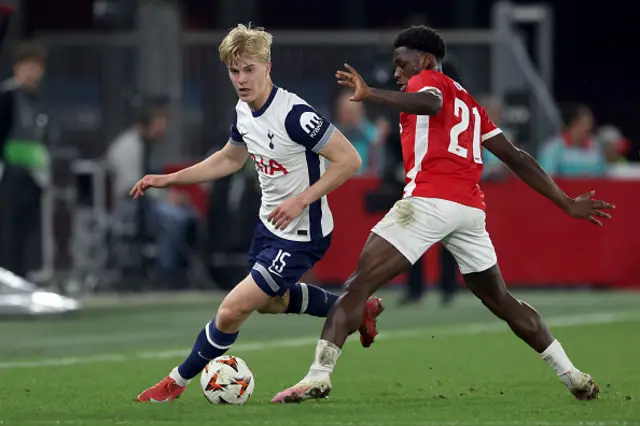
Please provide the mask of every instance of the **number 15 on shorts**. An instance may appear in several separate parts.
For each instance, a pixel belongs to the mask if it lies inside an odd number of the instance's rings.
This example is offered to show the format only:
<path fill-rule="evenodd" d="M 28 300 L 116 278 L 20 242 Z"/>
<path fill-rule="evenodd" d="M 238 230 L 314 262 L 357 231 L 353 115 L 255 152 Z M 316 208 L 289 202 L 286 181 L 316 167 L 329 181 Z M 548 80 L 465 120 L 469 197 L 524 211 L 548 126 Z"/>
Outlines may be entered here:
<path fill-rule="evenodd" d="M 268 270 L 275 275 L 282 276 L 281 274 L 286 266 L 286 259 L 290 257 L 291 254 L 281 249 L 279 249 L 277 254 Z"/>

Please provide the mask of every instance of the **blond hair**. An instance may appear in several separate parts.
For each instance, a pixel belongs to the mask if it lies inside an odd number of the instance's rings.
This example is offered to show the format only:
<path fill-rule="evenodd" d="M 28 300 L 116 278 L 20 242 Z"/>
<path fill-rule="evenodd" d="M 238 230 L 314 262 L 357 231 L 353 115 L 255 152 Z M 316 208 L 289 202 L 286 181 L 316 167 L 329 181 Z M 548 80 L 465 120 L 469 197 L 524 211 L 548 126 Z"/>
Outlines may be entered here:
<path fill-rule="evenodd" d="M 222 41 L 219 48 L 220 59 L 228 66 L 237 60 L 241 55 L 246 54 L 253 58 L 268 63 L 271 58 L 271 48 L 273 36 L 262 27 L 253 27 L 239 24 L 229 32 Z"/>

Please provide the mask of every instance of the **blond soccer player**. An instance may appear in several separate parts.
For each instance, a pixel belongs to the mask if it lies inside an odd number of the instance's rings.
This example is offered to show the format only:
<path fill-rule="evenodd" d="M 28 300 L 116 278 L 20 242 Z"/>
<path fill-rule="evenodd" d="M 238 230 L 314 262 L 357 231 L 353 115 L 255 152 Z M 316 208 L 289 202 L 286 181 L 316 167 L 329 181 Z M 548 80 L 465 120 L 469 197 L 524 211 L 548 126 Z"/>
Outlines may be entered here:
<path fill-rule="evenodd" d="M 198 334 L 191 353 L 160 382 L 142 392 L 137 398 L 137 402 L 169 402 L 180 396 L 192 379 L 198 375 L 211 360 L 224 354 L 235 342 L 242 324 L 253 312 L 301 314 L 326 317 L 338 296 L 313 285 L 301 283 L 300 278 L 329 250 L 333 228 L 333 221 L 326 195 L 344 182 L 360 168 L 361 160 L 357 152 L 345 137 L 327 120 L 306 102 L 295 94 L 274 85 L 270 76 L 272 35 L 263 29 L 239 25 L 228 33 L 219 46 L 220 59 L 227 66 L 230 79 L 238 96 L 228 142 L 222 149 L 196 165 L 173 174 L 144 176 L 132 189 L 131 194 L 134 198 L 142 197 L 148 188 L 165 188 L 172 185 L 187 185 L 213 181 L 239 171 L 251 155 L 258 172 L 262 195 L 262 203 L 249 255 L 249 273 L 223 300 L 215 316 Z M 371 346 L 376 335 L 376 319 L 383 309 L 380 299 L 370 298 L 359 328 L 361 342 L 364 347 Z M 329 161 L 328 167 L 321 157 Z"/>

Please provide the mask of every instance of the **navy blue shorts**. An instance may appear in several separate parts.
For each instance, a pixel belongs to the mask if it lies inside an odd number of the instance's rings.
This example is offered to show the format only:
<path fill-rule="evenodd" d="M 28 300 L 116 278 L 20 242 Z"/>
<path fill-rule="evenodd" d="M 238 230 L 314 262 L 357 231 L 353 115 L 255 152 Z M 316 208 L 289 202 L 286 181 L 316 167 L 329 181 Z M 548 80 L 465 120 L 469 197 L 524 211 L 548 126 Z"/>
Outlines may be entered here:
<path fill-rule="evenodd" d="M 249 253 L 249 267 L 253 278 L 260 288 L 267 294 L 271 296 L 282 296 L 309 270 L 321 259 L 330 247 L 331 239 L 331 233 L 320 240 L 305 242 L 286 240 L 279 237 L 270 232 L 259 218 L 255 228 L 252 244 Z"/>

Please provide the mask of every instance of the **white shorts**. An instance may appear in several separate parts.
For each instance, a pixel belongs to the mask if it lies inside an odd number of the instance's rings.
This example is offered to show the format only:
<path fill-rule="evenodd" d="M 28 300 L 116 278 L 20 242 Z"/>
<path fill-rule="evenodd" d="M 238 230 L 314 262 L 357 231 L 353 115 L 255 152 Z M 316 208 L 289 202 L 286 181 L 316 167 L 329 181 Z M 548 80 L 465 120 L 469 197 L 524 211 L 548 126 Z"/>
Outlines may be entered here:
<path fill-rule="evenodd" d="M 413 264 L 435 243 L 440 242 L 455 258 L 462 274 L 467 274 L 486 270 L 498 263 L 496 253 L 486 228 L 486 216 L 484 211 L 447 200 L 432 198 L 410 197 L 398 201 L 381 221 L 371 231 L 390 243 Z"/>

